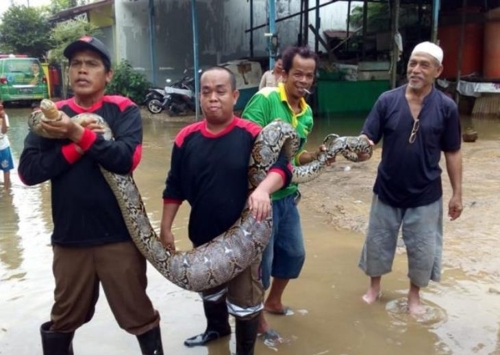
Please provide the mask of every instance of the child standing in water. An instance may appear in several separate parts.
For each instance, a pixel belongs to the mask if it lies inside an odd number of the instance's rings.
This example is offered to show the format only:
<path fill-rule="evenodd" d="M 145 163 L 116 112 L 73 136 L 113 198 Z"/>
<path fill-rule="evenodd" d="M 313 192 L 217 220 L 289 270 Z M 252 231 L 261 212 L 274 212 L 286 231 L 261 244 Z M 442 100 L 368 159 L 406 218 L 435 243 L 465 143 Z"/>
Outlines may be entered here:
<path fill-rule="evenodd" d="M 4 188 L 7 189 L 11 186 L 10 176 L 10 172 L 14 167 L 12 156 L 10 148 L 10 144 L 6 133 L 7 133 L 9 126 L 9 122 L 7 114 L 5 112 L 2 102 L 0 102 L 0 168 L 3 172 L 4 182 Z"/>

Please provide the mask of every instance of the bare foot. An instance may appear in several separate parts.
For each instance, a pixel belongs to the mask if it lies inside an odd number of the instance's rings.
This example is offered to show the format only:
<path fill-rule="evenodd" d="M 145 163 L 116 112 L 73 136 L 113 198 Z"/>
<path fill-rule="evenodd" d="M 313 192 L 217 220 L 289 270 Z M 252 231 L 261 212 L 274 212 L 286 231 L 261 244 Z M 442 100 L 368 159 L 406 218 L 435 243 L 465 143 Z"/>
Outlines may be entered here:
<path fill-rule="evenodd" d="M 414 316 L 418 316 L 424 314 L 425 312 L 425 307 L 421 304 L 420 300 L 409 299 L 408 302 L 408 308 L 410 315 Z"/>
<path fill-rule="evenodd" d="M 372 304 L 373 303 L 381 297 L 381 294 L 380 289 L 373 288 L 369 288 L 365 295 L 362 296 L 363 301 L 368 304 Z"/>
<path fill-rule="evenodd" d="M 419 287 L 412 283 L 410 283 L 410 289 L 408 295 L 408 308 L 410 315 L 415 316 L 421 315 L 425 313 L 425 309 L 421 303 L 420 295 L 419 291 L 421 291 Z"/>
<path fill-rule="evenodd" d="M 277 314 L 285 314 L 288 308 L 283 305 L 284 304 L 279 303 L 275 303 L 265 302 L 264 305 L 264 310 L 270 313 Z"/>
<path fill-rule="evenodd" d="M 259 334 L 264 334 L 268 332 L 269 330 L 269 325 L 263 314 L 261 313 L 259 317 L 259 322 L 257 332 Z"/>

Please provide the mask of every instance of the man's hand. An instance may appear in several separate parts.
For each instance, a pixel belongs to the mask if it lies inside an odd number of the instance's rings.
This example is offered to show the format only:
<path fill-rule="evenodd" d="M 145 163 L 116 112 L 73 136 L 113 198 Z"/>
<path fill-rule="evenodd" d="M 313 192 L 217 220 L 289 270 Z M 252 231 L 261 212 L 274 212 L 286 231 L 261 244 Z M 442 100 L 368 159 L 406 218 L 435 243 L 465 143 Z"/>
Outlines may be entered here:
<path fill-rule="evenodd" d="M 371 155 L 367 153 L 358 153 L 358 162 L 361 162 L 366 161 L 370 159 Z M 373 147 L 374 146 L 374 142 L 368 138 L 369 137 L 364 134 L 363 134 L 358 137 L 364 137 L 367 141 L 368 139 L 369 144 Z"/>
<path fill-rule="evenodd" d="M 90 130 L 96 133 L 101 134 L 105 133 L 105 130 L 103 126 L 99 124 L 97 119 L 92 117 L 86 117 L 80 124 L 81 126 Z"/>
<path fill-rule="evenodd" d="M 259 222 L 265 219 L 270 215 L 271 208 L 271 201 L 269 193 L 257 187 L 255 191 L 251 194 L 248 200 L 249 207 L 251 212 L 255 219 Z"/>
<path fill-rule="evenodd" d="M 65 113 L 62 113 L 60 120 L 48 122 L 41 120 L 41 124 L 44 130 L 49 134 L 55 137 L 63 139 L 69 139 L 77 143 L 78 143 L 83 135 L 84 128 L 80 125 L 71 120 Z"/>
<path fill-rule="evenodd" d="M 318 149 L 315 153 L 315 159 L 318 159 L 319 155 L 323 152 L 326 152 L 327 150 L 326 146 L 323 144 L 321 144 L 318 148 Z M 326 165 L 329 166 L 331 166 L 335 161 L 335 157 L 331 157 L 333 158 L 328 158 L 326 161 Z"/>
<path fill-rule="evenodd" d="M 463 209 L 462 201 L 461 197 L 459 197 L 453 196 L 450 200 L 448 210 L 448 216 L 449 216 L 451 221 L 452 221 L 460 217 L 461 214 Z"/>
<path fill-rule="evenodd" d="M 174 251 L 176 250 L 175 245 L 175 238 L 171 230 L 161 230 L 160 235 L 160 240 L 164 247 L 170 250 L 170 251 Z"/>

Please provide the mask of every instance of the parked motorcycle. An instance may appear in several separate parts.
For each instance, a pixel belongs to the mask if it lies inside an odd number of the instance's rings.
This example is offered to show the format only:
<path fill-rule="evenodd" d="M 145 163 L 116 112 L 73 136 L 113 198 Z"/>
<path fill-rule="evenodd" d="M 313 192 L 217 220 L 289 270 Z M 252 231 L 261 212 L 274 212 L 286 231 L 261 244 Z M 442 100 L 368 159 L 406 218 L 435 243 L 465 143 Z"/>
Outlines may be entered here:
<path fill-rule="evenodd" d="M 158 114 L 162 112 L 163 108 L 162 103 L 165 97 L 165 92 L 163 89 L 157 88 L 149 88 L 146 96 L 142 104 L 146 106 L 149 111 L 154 114 Z"/>
<path fill-rule="evenodd" d="M 196 105 L 194 89 L 194 79 L 187 74 L 187 70 L 184 71 L 184 77 L 173 84 L 169 86 L 165 86 L 164 90 L 157 88 L 150 88 L 144 102 L 144 103 L 149 111 L 154 114 L 158 114 L 165 110 L 166 110 L 169 116 L 178 116 L 187 114 L 196 110 Z M 167 84 L 169 81 L 167 78 Z"/>

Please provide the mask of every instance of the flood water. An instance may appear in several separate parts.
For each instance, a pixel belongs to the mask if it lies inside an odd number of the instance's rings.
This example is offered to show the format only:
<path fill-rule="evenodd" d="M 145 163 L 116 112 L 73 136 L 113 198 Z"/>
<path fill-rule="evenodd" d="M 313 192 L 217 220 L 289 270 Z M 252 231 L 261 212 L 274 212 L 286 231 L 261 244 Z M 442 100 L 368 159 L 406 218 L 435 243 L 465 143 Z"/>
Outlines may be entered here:
<path fill-rule="evenodd" d="M 300 204 L 307 252 L 306 264 L 299 279 L 290 283 L 285 294 L 285 303 L 293 308 L 294 314 L 286 316 L 268 316 L 272 327 L 283 335 L 283 343 L 266 345 L 259 339 L 255 354 L 325 355 L 384 355 L 388 354 L 429 355 L 487 355 L 500 354 L 500 290 L 498 269 L 482 266 L 473 277 L 467 271 L 476 263 L 466 255 L 467 250 L 482 248 L 474 239 L 474 235 L 453 242 L 462 244 L 462 255 L 456 255 L 455 267 L 447 270 L 441 284 L 432 284 L 425 292 L 427 312 L 425 318 L 415 319 L 405 313 L 405 299 L 408 283 L 406 275 L 406 257 L 397 256 L 392 274 L 384 278 L 384 292 L 380 301 L 368 307 L 360 299 L 367 286 L 367 277 L 356 267 L 364 236 L 348 231 L 340 231 L 321 222 L 319 217 Z M 14 170 L 12 189 L 0 196 L 0 354 L 25 355 L 42 352 L 38 326 L 49 319 L 54 283 L 51 271 L 52 255 L 50 244 L 51 221 L 50 208 L 50 185 L 46 183 L 32 187 L 23 186 Z M 182 290 L 170 283 L 150 267 L 148 293 L 162 317 L 162 336 L 165 354 L 199 355 L 203 354 L 226 355 L 235 351 L 234 338 L 221 340 L 208 347 L 188 349 L 181 345 L 184 339 L 205 330 L 205 322 L 198 294 Z M 171 146 L 175 135 L 184 124 L 163 122 L 155 119 L 145 119 L 143 159 L 134 175 L 154 226 L 158 229 L 162 205 L 161 195 L 169 165 Z M 76 332 L 74 346 L 75 354 L 139 354 L 140 350 L 134 337 L 118 328 L 102 292 L 94 319 Z M 309 144 L 316 147 L 325 135 L 333 132 L 343 135 L 358 134 L 364 117 L 343 118 L 325 117 L 317 121 Z M 27 130 L 28 109 L 9 109 L 11 127 L 9 134 L 16 165 Z M 188 208 L 184 203 L 176 220 L 175 229 L 178 250 L 191 248 L 186 236 Z M 483 120 L 473 123 L 484 141 L 500 135 L 499 122 Z M 498 240 L 494 230 L 486 232 L 489 238 Z M 470 120 L 464 117 L 464 125 L 469 125 Z M 496 253 L 490 249 L 483 253 Z"/>

